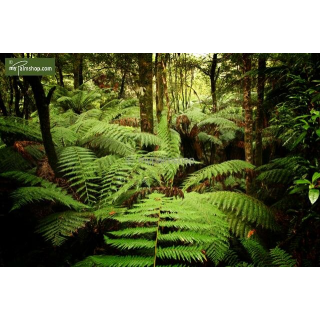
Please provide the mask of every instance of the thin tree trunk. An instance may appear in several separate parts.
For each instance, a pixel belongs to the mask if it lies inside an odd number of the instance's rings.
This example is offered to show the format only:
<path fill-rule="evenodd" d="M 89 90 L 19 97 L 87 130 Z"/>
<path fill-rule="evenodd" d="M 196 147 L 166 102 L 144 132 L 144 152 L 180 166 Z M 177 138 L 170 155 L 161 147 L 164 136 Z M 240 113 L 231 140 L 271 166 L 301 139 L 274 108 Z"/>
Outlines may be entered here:
<path fill-rule="evenodd" d="M 118 96 L 119 100 L 120 99 L 124 98 L 124 92 L 125 84 L 126 74 L 126 70 L 125 70 L 122 77 L 120 90 Z"/>
<path fill-rule="evenodd" d="M 243 89 L 243 108 L 245 112 L 245 131 L 244 138 L 245 156 L 245 160 L 252 164 L 253 162 L 252 138 L 253 124 L 252 114 L 251 99 L 251 81 L 250 76 L 246 75 L 244 78 L 243 83 L 244 88 Z M 243 65 L 243 69 L 244 73 L 250 72 L 251 68 L 251 59 L 250 54 L 244 53 L 242 55 Z M 251 182 L 251 178 L 250 173 L 247 173 L 246 181 L 246 185 L 247 193 L 250 193 Z"/>
<path fill-rule="evenodd" d="M 210 78 L 211 90 L 212 100 L 213 110 L 212 108 L 213 113 L 217 112 L 217 107 L 216 88 L 216 83 L 217 77 L 216 73 L 217 63 L 217 55 L 216 52 L 213 56 L 210 73 Z"/>
<path fill-rule="evenodd" d="M 140 108 L 141 130 L 142 132 L 146 132 L 153 133 L 153 101 L 152 78 L 152 53 L 138 53 L 139 77 L 139 81 L 140 91 L 139 98 Z"/>
<path fill-rule="evenodd" d="M 9 111 L 10 115 L 12 115 L 12 111 L 13 99 L 13 90 L 12 77 L 9 78 L 10 90 L 10 96 L 9 107 Z"/>
<path fill-rule="evenodd" d="M 163 100 L 163 95 L 164 95 L 162 74 L 163 72 L 162 63 L 161 59 L 162 59 L 161 53 L 156 53 L 156 58 L 155 62 L 156 66 L 155 71 L 156 69 L 156 113 L 158 122 L 160 122 L 161 114 L 163 110 L 164 105 Z"/>
<path fill-rule="evenodd" d="M 50 129 L 50 121 L 49 106 L 52 95 L 55 87 L 50 90 L 47 97 L 46 97 L 40 78 L 36 76 L 23 77 L 28 81 L 31 86 L 34 96 L 36 103 L 37 108 L 40 122 L 40 127 L 42 135 L 44 147 L 48 158 L 48 161 L 51 167 L 56 174 L 58 173 L 57 166 L 58 161 Z"/>
<path fill-rule="evenodd" d="M 0 94 L 0 109 L 3 115 L 4 116 L 8 116 L 8 115 L 4 102 L 2 98 L 1 91 Z"/>
<path fill-rule="evenodd" d="M 56 63 L 58 71 L 59 77 L 59 85 L 63 87 L 64 87 L 63 74 L 61 62 L 59 58 L 59 54 L 56 54 Z"/>
<path fill-rule="evenodd" d="M 257 166 L 261 166 L 262 164 L 262 140 L 263 118 L 263 108 L 264 96 L 265 78 L 265 74 L 264 72 L 266 68 L 266 59 L 264 58 L 259 58 L 258 65 L 258 77 L 257 92 L 258 100 L 256 118 L 256 138 L 255 161 L 255 165 Z"/>
<path fill-rule="evenodd" d="M 23 115 L 21 111 L 20 113 L 20 107 L 19 109 L 20 101 L 20 91 L 18 87 L 18 81 L 16 76 L 14 76 L 13 79 L 13 85 L 15 96 L 14 104 L 15 112 L 17 117 L 21 117 L 22 119 Z"/>
<path fill-rule="evenodd" d="M 83 77 L 82 72 L 83 66 L 83 58 L 81 53 L 74 53 L 74 62 L 73 66 L 74 80 L 74 89 L 78 89 L 83 83 Z"/>

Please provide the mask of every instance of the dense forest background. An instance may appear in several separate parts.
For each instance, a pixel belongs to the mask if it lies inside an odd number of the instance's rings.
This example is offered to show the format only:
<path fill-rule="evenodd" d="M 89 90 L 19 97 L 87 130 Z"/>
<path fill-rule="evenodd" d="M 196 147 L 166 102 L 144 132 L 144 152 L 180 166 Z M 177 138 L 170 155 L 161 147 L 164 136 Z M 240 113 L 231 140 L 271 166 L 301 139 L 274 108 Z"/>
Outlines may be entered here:
<path fill-rule="evenodd" d="M 320 180 L 319 157 L 320 123 L 320 54 L 235 54 L 225 53 L 196 54 L 174 53 L 138 54 L 16 54 L 1 54 L 0 71 L 0 196 L 1 200 L 0 229 L 0 265 L 5 266 L 320 266 L 319 248 L 319 199 Z M 54 57 L 56 62 L 55 77 L 7 77 L 3 66 L 6 57 Z"/>

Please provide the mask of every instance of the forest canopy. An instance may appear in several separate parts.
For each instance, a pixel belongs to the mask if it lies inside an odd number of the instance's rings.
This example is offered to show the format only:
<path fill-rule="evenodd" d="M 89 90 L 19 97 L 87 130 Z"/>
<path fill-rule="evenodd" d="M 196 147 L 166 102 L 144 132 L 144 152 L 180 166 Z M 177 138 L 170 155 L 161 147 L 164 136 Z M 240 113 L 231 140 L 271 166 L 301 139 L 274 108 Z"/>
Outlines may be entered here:
<path fill-rule="evenodd" d="M 319 218 L 320 168 L 320 54 L 238 53 L 96 53 L 10 53 L 0 55 L 0 194 L 1 204 L 0 227 L 0 266 L 121 266 L 136 267 L 159 266 L 224 267 L 285 267 L 320 266 L 320 222 Z M 55 70 L 53 75 L 31 76 L 27 75 L 7 76 L 5 66 L 9 58 L 39 59 L 54 58 Z"/>

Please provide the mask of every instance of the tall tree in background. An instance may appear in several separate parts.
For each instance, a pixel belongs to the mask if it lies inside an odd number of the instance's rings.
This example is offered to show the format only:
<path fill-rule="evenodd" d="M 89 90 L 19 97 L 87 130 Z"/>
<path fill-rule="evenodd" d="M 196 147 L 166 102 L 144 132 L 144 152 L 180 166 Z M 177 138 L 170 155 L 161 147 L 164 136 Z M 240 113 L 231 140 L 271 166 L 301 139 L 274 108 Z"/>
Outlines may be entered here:
<path fill-rule="evenodd" d="M 217 105 L 216 88 L 216 83 L 218 78 L 219 70 L 217 72 L 217 64 L 218 60 L 217 58 L 217 54 L 216 52 L 213 56 L 210 72 L 210 77 L 211 91 L 213 108 L 212 111 L 215 112 L 217 111 Z"/>
<path fill-rule="evenodd" d="M 158 123 L 160 120 L 161 114 L 163 110 L 164 104 L 164 97 L 163 76 L 163 72 L 162 57 L 161 53 L 156 53 L 155 63 L 156 77 L 156 112 Z"/>
<path fill-rule="evenodd" d="M 262 140 L 263 118 L 263 107 L 264 97 L 265 77 L 266 61 L 265 57 L 261 56 L 259 57 L 258 66 L 258 73 L 257 94 L 258 102 L 257 106 L 256 119 L 256 138 L 255 161 L 255 165 L 257 166 L 261 166 L 262 164 Z"/>
<path fill-rule="evenodd" d="M 245 160 L 250 163 L 253 163 L 252 132 L 253 130 L 252 105 L 251 107 L 251 80 L 249 75 L 245 75 L 243 81 L 243 107 L 245 114 L 245 131 L 244 138 L 245 156 Z M 244 75 L 251 70 L 251 59 L 250 54 L 246 53 L 242 54 L 243 69 Z M 250 191 L 251 178 L 249 174 L 247 174 L 246 181 L 246 185 L 247 193 L 251 192 Z"/>
<path fill-rule="evenodd" d="M 74 89 L 78 89 L 83 83 L 83 54 L 81 53 L 75 53 L 73 54 L 74 60 L 73 66 L 74 80 Z"/>
<path fill-rule="evenodd" d="M 146 132 L 153 133 L 153 99 L 152 80 L 153 76 L 152 75 L 152 53 L 138 53 L 139 79 L 139 83 L 140 91 L 139 98 L 140 108 L 141 130 L 142 132 Z"/>

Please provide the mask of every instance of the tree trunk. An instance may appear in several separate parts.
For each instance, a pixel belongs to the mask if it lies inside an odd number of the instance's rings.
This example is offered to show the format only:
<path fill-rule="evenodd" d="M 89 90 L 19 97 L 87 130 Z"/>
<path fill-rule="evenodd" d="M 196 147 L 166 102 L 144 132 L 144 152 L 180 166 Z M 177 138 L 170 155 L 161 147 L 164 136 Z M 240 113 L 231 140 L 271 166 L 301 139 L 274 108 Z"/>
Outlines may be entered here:
<path fill-rule="evenodd" d="M 3 115 L 4 116 L 8 116 L 8 114 L 6 108 L 4 104 L 4 102 L 2 98 L 1 91 L 0 94 L 0 109 Z"/>
<path fill-rule="evenodd" d="M 50 129 L 50 121 L 49 106 L 52 95 L 55 87 L 50 90 L 47 97 L 46 97 L 40 78 L 37 76 L 27 76 L 23 77 L 28 81 L 31 86 L 35 99 L 39 117 L 41 130 L 43 141 L 44 146 L 49 163 L 54 172 L 57 174 L 57 163 L 58 161 L 56 152 L 54 146 Z"/>
<path fill-rule="evenodd" d="M 142 132 L 146 132 L 153 133 L 153 110 L 152 75 L 152 53 L 142 53 L 138 54 L 139 76 L 139 81 L 140 91 L 139 98 L 140 108 L 141 130 Z"/>
<path fill-rule="evenodd" d="M 59 76 L 59 85 L 63 87 L 64 87 L 63 75 L 62 66 L 61 62 L 59 58 L 59 54 L 56 54 L 56 65 L 58 70 Z"/>
<path fill-rule="evenodd" d="M 17 117 L 21 117 L 22 119 L 23 115 L 21 111 L 20 113 L 20 107 L 19 109 L 20 101 L 20 91 L 18 87 L 18 83 L 17 78 L 15 75 L 13 78 L 13 85 L 15 96 L 14 104 L 15 112 Z"/>
<path fill-rule="evenodd" d="M 246 75 L 244 78 L 243 83 L 244 87 L 243 88 L 243 108 L 245 112 L 245 131 L 244 138 L 245 156 L 245 160 L 252 164 L 253 162 L 252 136 L 253 126 L 252 112 L 251 101 L 251 81 L 250 76 Z M 250 54 L 244 53 L 242 55 L 243 65 L 243 69 L 244 73 L 250 72 L 251 68 L 251 59 Z M 246 185 L 247 193 L 250 193 L 251 179 L 250 173 L 247 173 L 246 181 Z"/>
<path fill-rule="evenodd" d="M 217 64 L 217 55 L 216 52 L 213 56 L 210 73 L 210 81 L 211 87 L 212 103 L 213 107 L 212 111 L 213 113 L 217 112 L 217 105 L 216 90 L 216 86 L 217 76 L 216 72 Z"/>
<path fill-rule="evenodd" d="M 120 99 L 124 98 L 124 92 L 125 84 L 126 74 L 126 70 L 125 70 L 122 77 L 120 90 L 118 95 L 118 99 Z"/>
<path fill-rule="evenodd" d="M 265 79 L 266 59 L 264 58 L 259 58 L 258 67 L 258 75 L 257 94 L 258 100 L 256 118 L 256 138 L 255 161 L 255 165 L 257 166 L 261 166 L 262 164 L 262 140 L 263 118 L 263 109 L 264 95 Z"/>
<path fill-rule="evenodd" d="M 83 55 L 80 53 L 74 53 L 74 62 L 73 66 L 74 80 L 74 89 L 78 89 L 83 83 L 83 77 L 82 73 L 83 69 Z"/>
<path fill-rule="evenodd" d="M 163 81 L 162 77 L 163 75 L 162 60 L 161 62 L 162 57 L 160 53 L 156 53 L 156 58 L 155 62 L 156 66 L 155 71 L 156 69 L 156 111 L 158 123 L 160 120 L 161 114 L 163 110 L 164 106 L 163 100 L 164 94 L 163 85 Z"/>

